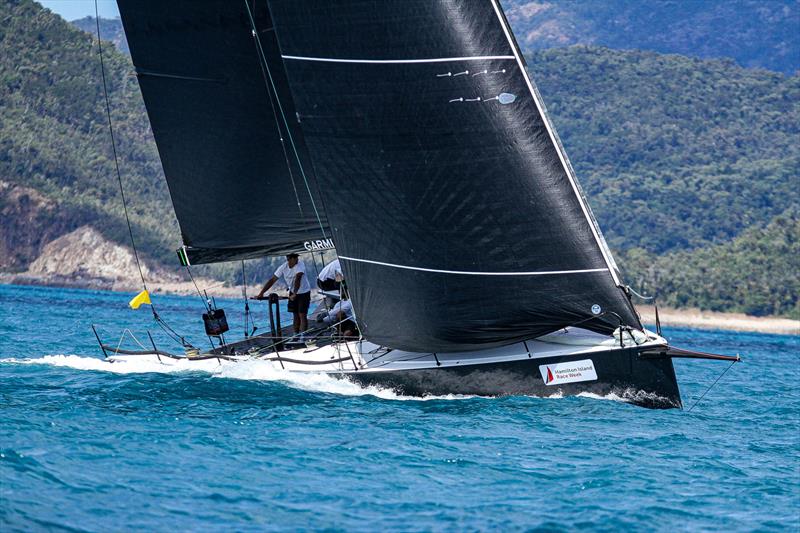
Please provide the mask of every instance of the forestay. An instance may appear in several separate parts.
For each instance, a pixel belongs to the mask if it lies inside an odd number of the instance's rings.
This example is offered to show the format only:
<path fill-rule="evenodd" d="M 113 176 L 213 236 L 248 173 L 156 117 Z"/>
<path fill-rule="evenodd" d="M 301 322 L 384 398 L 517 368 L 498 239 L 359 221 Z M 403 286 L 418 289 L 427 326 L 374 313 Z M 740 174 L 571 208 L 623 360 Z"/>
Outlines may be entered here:
<path fill-rule="evenodd" d="M 120 12 L 185 245 L 186 258 L 194 264 L 240 259 L 307 249 L 313 243 L 332 244 L 302 134 L 300 130 L 265 1 L 251 4 L 253 29 L 245 2 L 229 0 L 118 0 Z M 260 44 L 269 70 L 261 63 Z"/>
<path fill-rule="evenodd" d="M 401 2 L 342 0 L 268 0 L 294 101 L 323 194 L 332 230 L 362 332 L 368 340 L 390 347 L 422 352 L 472 350 L 529 339 L 576 323 L 608 334 L 622 323 L 642 327 L 627 297 L 619 285 L 611 257 L 534 90 L 499 5 L 492 1 L 405 0 Z"/>

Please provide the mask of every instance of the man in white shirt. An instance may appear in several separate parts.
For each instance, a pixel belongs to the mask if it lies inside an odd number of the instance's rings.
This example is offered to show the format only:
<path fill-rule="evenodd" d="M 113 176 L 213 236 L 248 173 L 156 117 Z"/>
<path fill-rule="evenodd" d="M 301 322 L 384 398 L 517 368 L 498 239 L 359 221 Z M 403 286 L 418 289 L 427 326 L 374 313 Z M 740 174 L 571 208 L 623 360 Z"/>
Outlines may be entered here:
<path fill-rule="evenodd" d="M 357 336 L 357 327 L 355 323 L 354 315 L 351 303 L 345 291 L 341 300 L 334 305 L 326 314 L 319 315 L 318 320 L 329 326 L 336 324 L 339 333 L 346 337 L 352 337 Z"/>
<path fill-rule="evenodd" d="M 317 280 L 317 284 L 320 289 L 324 291 L 338 291 L 342 277 L 343 277 L 340 264 L 339 259 L 335 259 L 335 260 L 326 265 L 320 272 Z"/>
<path fill-rule="evenodd" d="M 264 299 L 264 295 L 281 277 L 289 290 L 289 297 L 288 310 L 293 313 L 293 327 L 295 335 L 308 329 L 307 316 L 310 303 L 311 288 L 306 273 L 305 265 L 296 253 L 286 255 L 287 261 L 279 267 L 257 295 L 256 299 Z"/>

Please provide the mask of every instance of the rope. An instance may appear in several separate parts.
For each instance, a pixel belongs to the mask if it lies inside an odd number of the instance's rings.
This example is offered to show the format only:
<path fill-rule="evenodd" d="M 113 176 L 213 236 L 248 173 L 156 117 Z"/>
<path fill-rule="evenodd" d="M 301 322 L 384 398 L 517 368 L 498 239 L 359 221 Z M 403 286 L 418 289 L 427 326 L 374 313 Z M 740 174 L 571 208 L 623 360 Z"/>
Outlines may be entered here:
<path fill-rule="evenodd" d="M 112 123 L 110 104 L 105 71 L 100 32 L 100 28 L 98 4 L 98 0 L 95 0 L 96 28 L 98 43 L 98 49 L 101 71 L 105 105 L 114 161 L 125 217 L 136 264 L 142 283 L 143 289 L 147 291 L 147 286 L 138 254 L 128 211 L 121 175 Z"/>
<path fill-rule="evenodd" d="M 241 262 L 242 278 L 243 289 L 242 287 L 243 295 L 246 302 L 247 300 L 247 286 L 245 268 L 245 263 L 243 259 Z"/>
<path fill-rule="evenodd" d="M 643 300 L 652 300 L 656 297 L 654 296 L 644 296 L 635 291 L 632 287 L 628 286 L 628 290 L 635 295 Z"/>
<path fill-rule="evenodd" d="M 738 362 L 737 360 L 734 360 L 717 378 L 706 390 L 694 403 L 687 412 L 691 412 L 692 410 L 706 395 L 728 371 L 734 364 Z"/>
<path fill-rule="evenodd" d="M 262 59 L 263 51 L 259 51 L 260 46 L 254 24 L 251 19 L 252 27 L 252 33 L 257 45 L 257 52 L 259 52 L 259 64 L 273 114 L 277 131 L 293 190 L 301 217 L 304 218 L 302 206 L 295 182 L 289 155 L 286 148 L 283 134 L 278 117 L 278 113 L 275 106 L 270 89 L 268 78 L 268 71 L 265 67 L 266 59 Z M 276 92 L 275 94 L 275 100 L 279 100 Z M 245 0 L 245 4 L 247 5 L 247 0 Z"/>
<path fill-rule="evenodd" d="M 196 290 L 198 295 L 203 303 L 204 306 L 208 312 L 211 312 L 210 306 L 208 304 L 207 298 L 204 297 L 197 284 L 192 274 L 190 267 L 187 264 L 185 267 L 190 278 Z"/>
<path fill-rule="evenodd" d="M 148 350 L 143 345 L 127 327 L 123 331 L 117 346 L 116 350 L 114 351 L 118 353 L 127 332 L 134 341 L 137 344 L 144 350 Z"/>
<path fill-rule="evenodd" d="M 193 348 L 193 345 L 185 340 L 185 338 L 179 334 L 172 328 L 154 311 L 154 318 L 157 324 L 164 332 L 169 337 L 174 341 L 178 343 L 183 347 L 188 347 Z"/>
<path fill-rule="evenodd" d="M 100 64 L 106 113 L 116 173 L 126 222 L 137 269 L 145 292 L 148 289 L 136 245 L 131 223 L 121 175 L 111 115 L 110 102 L 103 56 L 99 17 L 98 0 L 94 0 L 96 29 L 98 44 L 98 52 Z M 150 304 L 154 319 L 161 329 L 173 340 L 180 343 L 184 347 L 193 347 L 158 315 L 155 305 Z M 194 279 L 189 273 L 194 284 Z"/>
<path fill-rule="evenodd" d="M 346 317 L 345 319 L 334 324 L 309 329 L 301 333 L 307 341 L 319 339 L 322 334 L 329 331 L 336 333 L 339 325 L 348 320 Z M 253 353 L 256 358 L 261 356 L 268 355 L 270 351 L 283 344 L 293 342 L 298 340 L 297 334 L 290 337 L 263 337 L 271 339 L 280 339 L 272 344 L 257 348 Z M 341 340 L 334 342 L 347 342 L 353 340 L 358 340 L 354 337 L 343 337 L 342 335 Z"/>
<path fill-rule="evenodd" d="M 275 95 L 275 101 L 280 112 L 281 117 L 302 177 L 324 239 L 327 238 L 326 232 L 319 213 L 306 175 L 296 146 L 277 91 L 260 39 L 252 12 L 247 0 L 244 0 L 244 2 L 251 25 L 252 33 L 256 43 L 262 68 L 262 73 L 265 71 L 269 81 L 268 92 L 271 85 L 272 91 Z M 274 112 L 274 104 L 270 98 L 273 108 Z"/>

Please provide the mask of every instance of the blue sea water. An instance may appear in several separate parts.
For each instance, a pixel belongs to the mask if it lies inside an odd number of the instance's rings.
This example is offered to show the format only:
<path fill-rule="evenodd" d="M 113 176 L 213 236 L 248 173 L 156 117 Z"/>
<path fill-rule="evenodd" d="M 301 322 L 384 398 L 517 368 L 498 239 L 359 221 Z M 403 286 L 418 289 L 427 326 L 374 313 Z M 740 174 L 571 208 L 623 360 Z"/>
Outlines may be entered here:
<path fill-rule="evenodd" d="M 220 366 L 201 372 L 169 372 L 157 366 L 113 365 L 103 361 L 89 326 L 93 322 L 113 344 L 128 326 L 140 340 L 153 325 L 148 310 L 127 311 L 128 294 L 0 285 L 0 531 L 251 530 L 323 529 L 364 531 L 559 530 L 800 530 L 800 337 L 672 329 L 665 330 L 675 345 L 743 355 L 745 362 L 734 366 L 693 410 L 652 411 L 605 398 L 407 398 L 379 388 L 366 390 L 325 376 L 285 374 L 264 363 Z M 685 402 L 689 407 L 725 368 L 726 362 L 676 361 L 676 370 Z M 199 332 L 202 305 L 196 298 L 155 296 L 159 311 L 179 330 Z M 241 302 L 224 301 L 233 329 L 241 329 Z M 166 336 L 156 334 L 156 343 L 168 347 Z"/>

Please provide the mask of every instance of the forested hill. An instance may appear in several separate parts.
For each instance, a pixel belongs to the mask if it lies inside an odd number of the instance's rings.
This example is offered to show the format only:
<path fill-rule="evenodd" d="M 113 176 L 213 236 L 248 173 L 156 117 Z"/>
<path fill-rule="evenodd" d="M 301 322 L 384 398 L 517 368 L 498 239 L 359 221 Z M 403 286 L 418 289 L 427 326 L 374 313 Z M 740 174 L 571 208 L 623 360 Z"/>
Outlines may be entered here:
<path fill-rule="evenodd" d="M 58 205 L 48 217 L 65 233 L 87 223 L 101 229 L 106 236 L 117 242 L 126 242 L 126 230 L 114 169 L 104 104 L 96 42 L 91 35 L 79 30 L 31 0 L 4 0 L 0 5 L 0 180 L 34 190 Z M 177 225 L 169 205 L 168 194 L 143 103 L 129 59 L 106 42 L 104 54 L 121 167 L 131 205 L 134 228 L 145 250 L 158 259 L 169 260 L 177 240 Z M 2 219 L 3 240 L 16 242 L 15 246 L 1 247 L 10 253 L 0 255 L 0 269 L 24 270 L 45 243 L 40 237 L 50 234 L 45 222 L 27 210 L 27 203 L 8 205 L 8 196 L 0 196 L 0 209 L 9 214 Z"/>
<path fill-rule="evenodd" d="M 627 281 L 652 294 L 658 294 L 661 304 L 677 307 L 699 307 L 704 309 L 734 311 L 757 315 L 782 314 L 800 317 L 800 272 L 800 210 L 797 206 L 776 217 L 767 226 L 753 225 L 731 241 L 697 250 L 675 252 L 661 256 L 647 253 L 640 249 L 628 249 L 621 259 L 629 274 Z"/>
<path fill-rule="evenodd" d="M 118 18 L 106 18 L 100 17 L 100 32 L 102 39 L 112 42 L 117 49 L 127 54 L 130 53 L 121 20 Z M 78 28 L 90 34 L 96 34 L 97 30 L 95 17 L 87 16 L 83 18 L 74 20 L 71 23 Z"/>
<path fill-rule="evenodd" d="M 640 247 L 659 253 L 677 249 L 692 248 L 730 239 L 750 225 L 764 225 L 798 201 L 798 172 L 800 156 L 800 76 L 787 77 L 773 72 L 738 68 L 731 61 L 699 59 L 637 51 L 629 52 L 589 47 L 544 50 L 527 56 L 529 67 L 612 248 Z"/>
<path fill-rule="evenodd" d="M 502 0 L 503 5 L 522 48 L 531 50 L 580 44 L 605 46 L 618 49 L 640 49 L 666 53 L 675 53 L 703 58 L 733 58 L 740 66 L 765 68 L 790 74 L 796 73 L 800 67 L 800 0 L 507 0 Z"/>
<path fill-rule="evenodd" d="M 527 61 L 602 227 L 631 283 L 646 289 L 660 288 L 662 297 L 672 303 L 710 307 L 717 310 L 743 310 L 740 294 L 718 288 L 759 284 L 763 298 L 780 294 L 774 301 L 747 303 L 749 312 L 787 314 L 798 308 L 797 269 L 787 268 L 797 259 L 786 255 L 792 246 L 773 246 L 779 233 L 786 242 L 797 240 L 797 224 L 780 222 L 796 220 L 800 121 L 800 77 L 741 67 L 729 60 L 703 60 L 638 51 L 622 51 L 593 47 L 573 47 L 529 53 Z M 127 244 L 103 105 L 97 49 L 91 37 L 30 0 L 13 0 L 0 3 L 0 214 L 0 270 L 24 271 L 47 242 L 82 225 L 92 225 L 113 241 Z M 104 48 L 114 124 L 135 232 L 148 259 L 171 265 L 180 239 L 130 59 L 110 46 Z M 748 248 L 759 251 L 730 262 L 731 252 Z"/>

